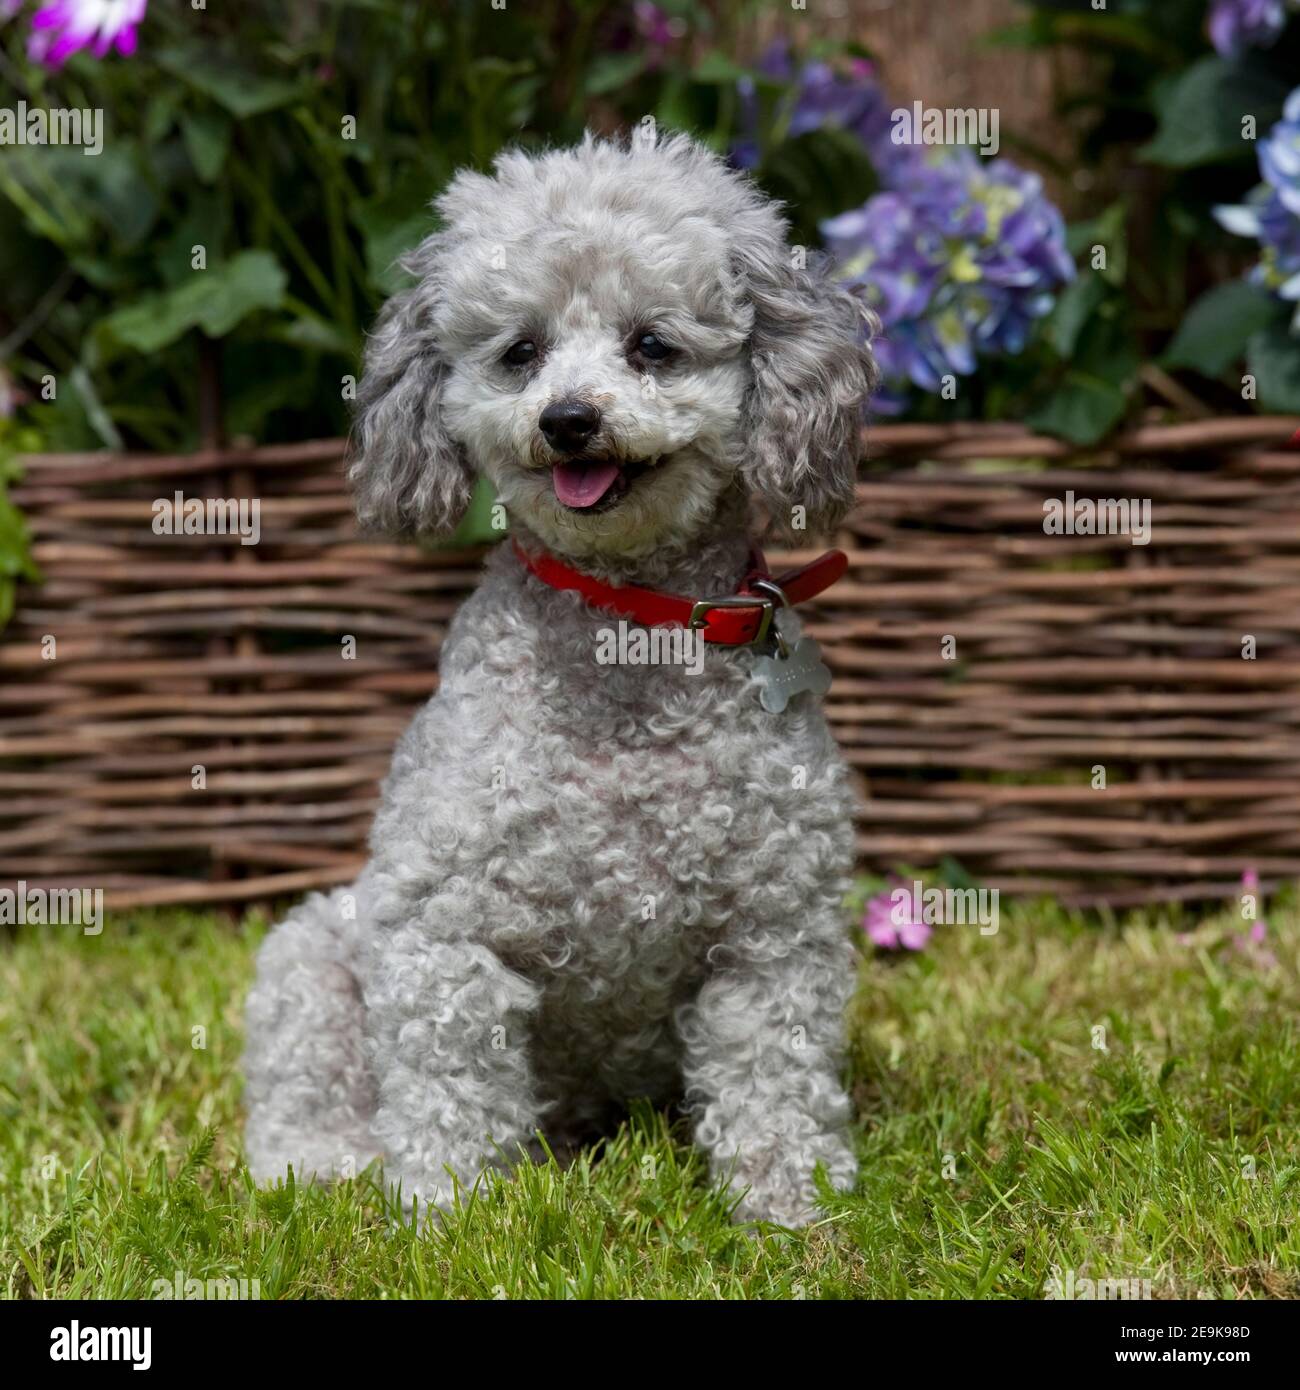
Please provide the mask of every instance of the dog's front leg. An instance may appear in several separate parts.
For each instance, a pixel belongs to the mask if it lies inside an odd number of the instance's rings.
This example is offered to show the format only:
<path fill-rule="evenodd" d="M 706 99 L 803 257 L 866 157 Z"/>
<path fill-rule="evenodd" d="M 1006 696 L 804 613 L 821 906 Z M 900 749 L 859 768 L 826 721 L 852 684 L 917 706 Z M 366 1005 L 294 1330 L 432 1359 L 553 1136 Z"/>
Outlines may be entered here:
<path fill-rule="evenodd" d="M 814 1218 L 814 1169 L 820 1161 L 837 1190 L 852 1187 L 858 1168 L 846 1131 L 851 1109 L 840 1080 L 844 1008 L 853 984 L 852 955 L 837 911 L 826 915 L 821 932 L 771 929 L 729 946 L 725 960 L 679 1017 L 688 1100 L 695 1116 L 696 1142 L 709 1153 L 714 1175 L 726 1179 L 740 1200 L 737 1219 L 763 1219 L 797 1227 Z"/>
<path fill-rule="evenodd" d="M 517 1158 L 519 1144 L 528 1142 L 537 1123 L 537 1105 L 528 1057 L 526 1021 L 538 1003 L 538 988 L 505 965 L 486 945 L 467 940 L 431 940 L 423 928 L 413 924 L 387 933 L 365 990 L 378 1103 L 373 1130 L 385 1147 L 385 1181 L 401 1183 L 403 1204 L 448 1207 L 453 1197 L 453 1173 L 462 1185 L 470 1184 L 488 1166 Z"/>

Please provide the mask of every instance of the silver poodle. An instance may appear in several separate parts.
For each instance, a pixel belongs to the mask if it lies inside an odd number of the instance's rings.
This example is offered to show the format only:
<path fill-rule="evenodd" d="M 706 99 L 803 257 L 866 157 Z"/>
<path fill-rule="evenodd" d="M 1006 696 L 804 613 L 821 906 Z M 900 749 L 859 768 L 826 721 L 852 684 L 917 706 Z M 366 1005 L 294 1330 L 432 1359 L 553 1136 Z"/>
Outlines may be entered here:
<path fill-rule="evenodd" d="M 256 1178 L 350 1174 L 378 1156 L 405 1200 L 443 1208 L 485 1168 L 513 1163 L 543 1135 L 558 1148 L 590 1139 L 632 1098 L 684 1099 L 715 1176 L 732 1188 L 738 1219 L 803 1224 L 814 1215 L 816 1167 L 840 1190 L 857 1176 L 841 1069 L 843 1016 L 855 972 L 842 904 L 851 862 L 851 787 L 816 698 L 801 693 L 776 715 L 756 698 L 754 648 L 710 646 L 702 674 L 678 665 L 599 664 L 593 654 L 611 615 L 536 579 L 509 542 L 489 558 L 481 585 L 455 616 L 442 649 L 440 688 L 399 741 L 371 836 L 371 860 L 353 887 L 308 897 L 264 941 L 247 1007 L 247 1156 Z M 478 474 L 490 480 L 525 553 L 547 552 L 605 581 L 698 596 L 733 595 L 746 567 L 754 511 L 772 531 L 801 540 L 840 521 L 853 500 L 861 412 L 874 380 L 866 310 L 803 260 L 775 206 L 714 154 L 684 136 L 617 143 L 589 137 L 571 150 L 502 154 L 490 175 L 462 171 L 437 203 L 441 225 L 407 260 L 417 282 L 386 304 L 367 349 L 350 475 L 362 524 L 398 534 L 445 535 L 463 513 Z"/>

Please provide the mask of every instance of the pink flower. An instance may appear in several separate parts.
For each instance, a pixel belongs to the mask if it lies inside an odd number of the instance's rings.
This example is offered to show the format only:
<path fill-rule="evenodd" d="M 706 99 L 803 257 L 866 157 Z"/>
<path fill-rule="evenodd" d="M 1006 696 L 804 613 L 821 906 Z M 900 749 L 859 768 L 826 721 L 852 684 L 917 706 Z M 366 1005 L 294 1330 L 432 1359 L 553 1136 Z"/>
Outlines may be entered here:
<path fill-rule="evenodd" d="M 148 0 L 53 0 L 33 14 L 28 50 L 30 57 L 51 67 L 58 67 L 72 54 L 89 46 L 96 58 L 103 58 L 112 47 L 125 56 L 130 56 L 136 49 L 136 29 L 144 16 Z"/>
<path fill-rule="evenodd" d="M 896 949 L 921 950 L 932 934 L 932 927 L 924 921 L 923 905 L 914 890 L 892 875 L 889 881 L 896 886 L 879 893 L 866 903 L 862 926 L 870 940 L 881 949 Z"/>
<path fill-rule="evenodd" d="M 1253 922 L 1248 932 L 1235 934 L 1231 941 L 1232 949 L 1247 956 L 1251 963 L 1261 968 L 1273 968 L 1278 963 L 1275 954 L 1265 946 L 1269 929 L 1265 919 L 1259 918 Z M 1244 870 L 1241 879 L 1243 894 L 1258 895 L 1260 883 L 1257 871 L 1252 868 Z M 1256 909 L 1260 906 L 1256 900 Z"/>

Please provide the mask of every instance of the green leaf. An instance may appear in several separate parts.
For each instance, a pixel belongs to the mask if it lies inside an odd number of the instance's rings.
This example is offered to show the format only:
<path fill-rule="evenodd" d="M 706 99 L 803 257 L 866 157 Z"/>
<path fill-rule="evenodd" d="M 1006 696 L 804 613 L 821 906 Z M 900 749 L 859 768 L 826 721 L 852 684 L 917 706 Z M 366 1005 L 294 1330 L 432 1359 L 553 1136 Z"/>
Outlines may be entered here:
<path fill-rule="evenodd" d="M 191 273 L 193 278 L 175 289 L 151 296 L 113 314 L 101 322 L 99 330 L 119 343 L 148 354 L 173 343 L 196 326 L 213 338 L 225 336 L 252 311 L 279 307 L 288 278 L 272 253 L 260 249 L 241 252 L 222 265 Z"/>
<path fill-rule="evenodd" d="M 181 96 L 180 90 L 169 86 L 164 86 L 152 93 L 145 109 L 142 131 L 146 143 L 152 145 L 161 142 L 171 130 Z"/>
<path fill-rule="evenodd" d="M 1285 324 L 1276 324 L 1256 332 L 1249 341 L 1247 352 L 1248 367 L 1255 379 L 1259 402 L 1267 410 L 1283 413 L 1300 413 L 1300 337 L 1293 335 Z"/>
<path fill-rule="evenodd" d="M 70 383 L 80 398 L 88 422 L 106 448 L 121 451 L 124 447 L 123 441 L 97 392 L 90 372 L 84 364 L 76 364 L 69 374 Z"/>
<path fill-rule="evenodd" d="M 1079 330 L 1066 372 L 1054 389 L 1026 418 L 1030 426 L 1085 447 L 1096 443 L 1122 420 L 1128 405 L 1127 389 L 1138 369 L 1140 358 L 1132 331 L 1119 303 L 1112 296 Z"/>
<path fill-rule="evenodd" d="M 409 171 L 384 198 L 367 202 L 353 209 L 352 218 L 362 234 L 368 278 L 382 294 L 391 294 L 407 282 L 407 276 L 396 263 L 400 256 L 417 245 L 438 226 L 437 219 L 430 206 L 431 196 L 438 190 L 423 170 Z"/>
<path fill-rule="evenodd" d="M 1057 387 L 1038 408 L 1028 414 L 1026 421 L 1032 428 L 1082 446 L 1095 444 L 1120 422 L 1126 410 L 1127 399 L 1122 389 L 1100 378 L 1071 369 Z"/>
<path fill-rule="evenodd" d="M 1110 285 L 1121 286 L 1126 279 L 1128 254 L 1127 240 L 1126 209 L 1121 201 L 1112 204 L 1096 217 L 1085 221 L 1071 223 L 1067 229 L 1067 247 L 1074 259 L 1087 261 L 1090 268 L 1093 247 L 1102 246 L 1106 253 L 1106 265 L 1095 272 Z"/>
<path fill-rule="evenodd" d="M 645 58 L 639 53 L 603 54 L 593 62 L 586 78 L 585 89 L 589 95 L 599 95 L 614 91 L 632 82 L 644 70 Z"/>
<path fill-rule="evenodd" d="M 748 75 L 748 70 L 720 52 L 714 50 L 706 53 L 700 60 L 691 73 L 694 80 L 709 84 L 733 84 Z"/>
<path fill-rule="evenodd" d="M 86 158 L 81 150 L 70 147 L 9 147 L 0 152 L 0 193 L 24 212 L 27 222 L 34 232 L 55 242 L 72 254 L 90 252 L 120 255 L 122 244 L 133 246 L 143 241 L 157 219 L 160 206 L 155 188 L 157 168 L 145 173 L 156 152 L 144 152 L 135 140 L 128 138 L 107 144 L 99 156 Z"/>
<path fill-rule="evenodd" d="M 23 578 L 35 579 L 39 573 L 29 554 L 30 536 L 22 512 L 10 501 L 3 488 L 0 488 L 0 575 L 10 578 Z"/>
<path fill-rule="evenodd" d="M 210 109 L 203 109 L 192 112 L 183 112 L 180 117 L 182 135 L 187 153 L 198 177 L 205 183 L 213 183 L 223 168 L 230 146 L 231 122 L 222 112 Z"/>
<path fill-rule="evenodd" d="M 268 335 L 275 340 L 305 351 L 330 353 L 350 357 L 355 355 L 357 347 L 351 336 L 338 326 L 320 317 L 303 315 Z"/>
<path fill-rule="evenodd" d="M 1243 356 L 1252 336 L 1280 317 L 1280 303 L 1259 287 L 1242 279 L 1215 286 L 1198 298 L 1187 313 L 1162 359 L 1164 366 L 1191 368 L 1208 377 L 1218 377 Z"/>
<path fill-rule="evenodd" d="M 158 64 L 174 76 L 210 97 L 237 118 L 246 118 L 289 104 L 297 98 L 301 89 L 298 81 L 262 73 L 224 53 L 207 53 L 189 47 L 163 50 L 157 57 Z"/>
<path fill-rule="evenodd" d="M 1279 117 L 1288 88 L 1266 70 L 1249 63 L 1206 56 L 1157 93 L 1160 123 L 1156 136 L 1138 152 L 1150 162 L 1177 168 L 1190 168 L 1222 161 L 1253 158 L 1256 145 L 1243 136 L 1242 121 L 1245 116 L 1254 115 L 1260 134 Z"/>
<path fill-rule="evenodd" d="M 1046 337 L 1060 357 L 1069 359 L 1073 354 L 1080 334 L 1106 297 L 1106 284 L 1099 274 L 1085 269 L 1061 294 L 1045 326 Z"/>

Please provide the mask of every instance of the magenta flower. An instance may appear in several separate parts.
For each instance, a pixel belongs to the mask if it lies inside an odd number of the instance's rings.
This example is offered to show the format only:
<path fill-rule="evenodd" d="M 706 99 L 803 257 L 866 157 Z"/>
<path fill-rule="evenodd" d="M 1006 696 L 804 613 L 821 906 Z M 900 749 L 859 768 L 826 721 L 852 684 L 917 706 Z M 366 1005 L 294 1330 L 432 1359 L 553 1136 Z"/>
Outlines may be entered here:
<path fill-rule="evenodd" d="M 136 29 L 144 16 L 148 0 L 54 0 L 36 11 L 32 18 L 32 31 L 28 44 L 29 57 L 51 67 L 58 67 L 72 54 L 89 47 L 96 58 L 104 58 L 112 47 L 125 57 L 133 54 L 136 47 Z"/>
<path fill-rule="evenodd" d="M 923 905 L 914 890 L 892 875 L 890 881 L 894 886 L 876 895 L 866 903 L 862 925 L 870 940 L 881 949 L 898 949 L 919 950 L 924 947 L 932 933 L 932 927 L 924 921 Z"/>

